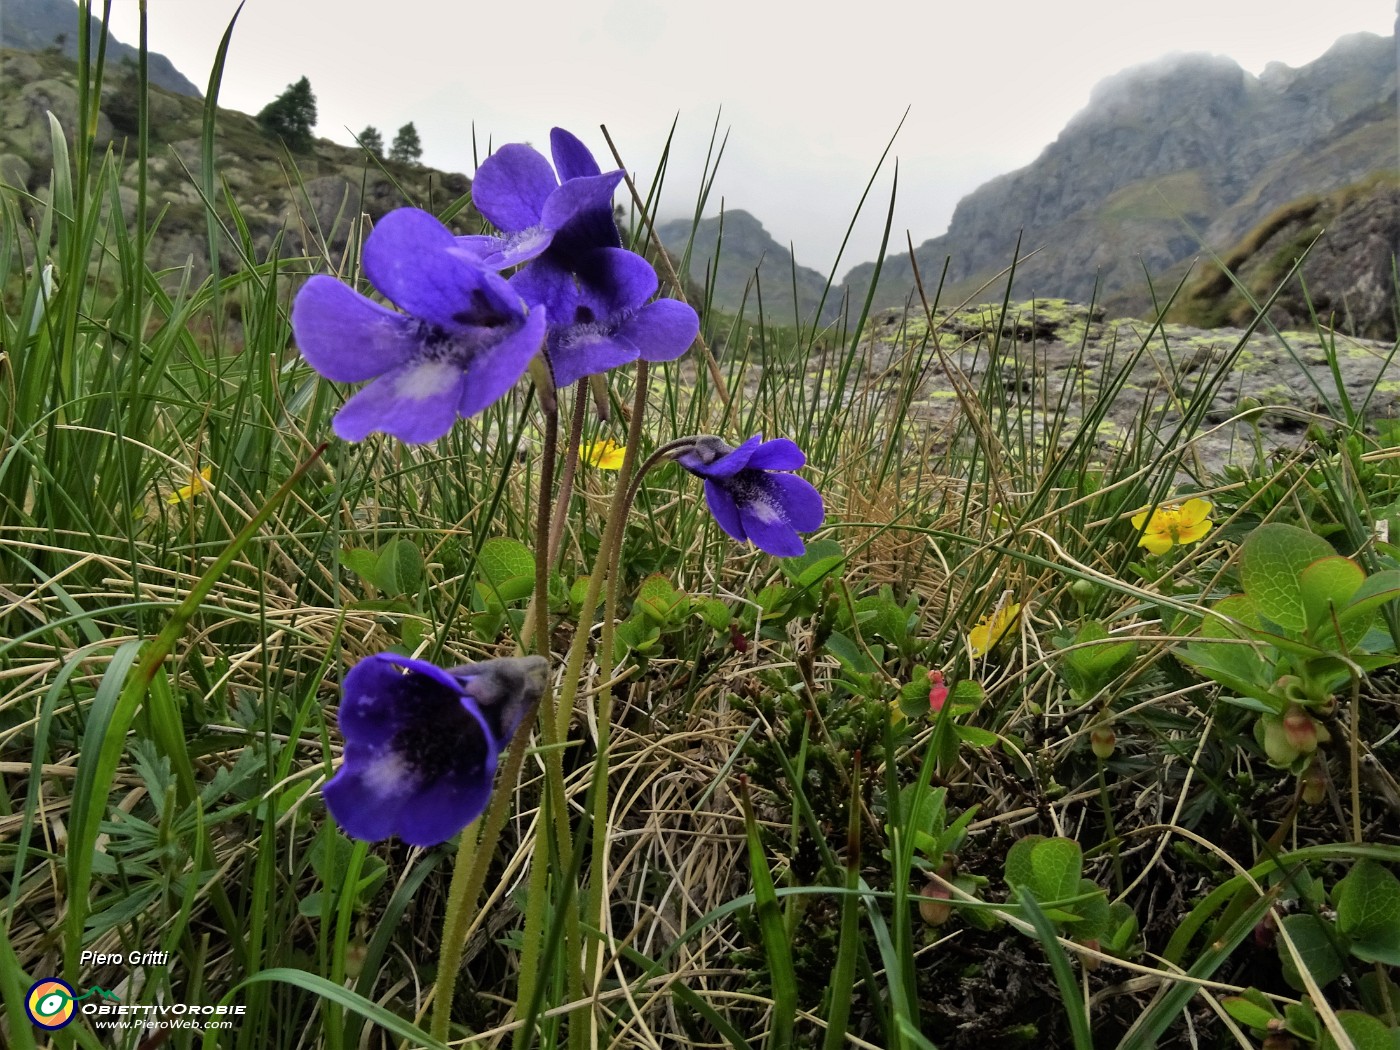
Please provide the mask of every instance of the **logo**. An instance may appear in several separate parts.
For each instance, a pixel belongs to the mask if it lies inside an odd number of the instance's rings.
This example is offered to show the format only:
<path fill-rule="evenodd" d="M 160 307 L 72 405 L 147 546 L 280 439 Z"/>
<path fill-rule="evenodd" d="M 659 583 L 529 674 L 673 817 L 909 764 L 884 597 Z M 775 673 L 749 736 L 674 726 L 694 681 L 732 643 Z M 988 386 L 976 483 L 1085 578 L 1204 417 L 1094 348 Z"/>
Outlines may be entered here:
<path fill-rule="evenodd" d="M 74 990 L 65 982 L 55 977 L 37 981 L 30 989 L 25 1002 L 26 1011 L 31 1022 L 37 1027 L 48 1030 L 61 1029 L 71 1022 L 76 1012 Z"/>

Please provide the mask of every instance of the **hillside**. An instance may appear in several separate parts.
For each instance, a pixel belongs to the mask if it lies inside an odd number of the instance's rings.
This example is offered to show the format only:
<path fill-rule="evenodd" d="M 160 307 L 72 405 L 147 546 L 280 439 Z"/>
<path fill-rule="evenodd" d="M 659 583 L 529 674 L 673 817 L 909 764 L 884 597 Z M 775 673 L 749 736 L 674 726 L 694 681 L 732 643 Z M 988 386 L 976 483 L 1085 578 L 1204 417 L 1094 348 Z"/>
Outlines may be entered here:
<path fill-rule="evenodd" d="M 1400 177 L 1390 172 L 1330 193 L 1301 196 L 1277 209 L 1221 256 L 1223 261 L 1256 303 L 1263 303 L 1283 281 L 1297 260 L 1312 246 L 1301 269 L 1302 282 L 1290 281 L 1272 306 L 1267 319 L 1278 329 L 1311 327 L 1310 308 L 1323 321 L 1353 335 L 1384 340 L 1396 339 L 1397 309 L 1392 266 L 1400 238 Z M 1227 276 L 1212 264 L 1202 264 L 1169 313 L 1169 319 L 1203 327 L 1223 325 L 1245 326 L 1253 315 L 1254 306 Z"/>
<path fill-rule="evenodd" d="M 376 161 L 364 151 L 317 138 L 308 151 L 291 153 L 263 133 L 252 116 L 220 108 L 216 122 L 215 170 L 222 196 L 216 193 L 218 213 L 227 231 L 237 230 L 224 196 L 235 200 L 248 233 L 247 250 L 258 260 L 280 239 L 283 259 L 303 253 L 339 264 L 345 260 L 362 215 L 372 221 L 405 202 L 440 208 L 468 193 L 471 181 L 464 175 L 410 165 Z M 146 207 L 154 225 L 150 235 L 150 257 L 155 269 L 188 268 L 197 282 L 210 272 L 206 210 L 200 190 L 203 101 L 152 86 L 149 101 L 152 131 Z M 15 189 L 21 208 L 34 209 L 45 199 L 52 163 L 51 136 L 46 112 L 54 115 L 71 143 L 78 116 L 74 63 L 53 50 L 32 53 L 0 51 L 0 191 Z M 118 173 L 120 204 L 129 222 L 136 214 L 136 84 L 130 67 L 104 84 L 95 142 L 99 159 L 108 152 Z M 232 234 L 221 238 L 219 262 L 226 271 L 240 265 L 244 249 Z M 475 212 L 464 208 L 453 222 L 464 232 L 479 222 Z"/>
<path fill-rule="evenodd" d="M 1120 311 L 1149 308 L 1143 268 L 1155 278 L 1200 250 L 1199 234 L 1213 247 L 1224 252 L 1272 212 L 1303 195 L 1329 193 L 1397 165 L 1395 39 L 1361 34 L 1345 37 L 1314 62 L 1295 70 L 1276 63 L 1256 78 L 1226 57 L 1202 55 L 1173 56 L 1111 76 L 1094 90 L 1089 104 L 1032 165 L 990 181 L 960 201 L 946 234 L 923 242 L 914 253 L 922 273 L 937 273 L 950 256 L 948 294 L 957 299 L 1010 263 L 1019 234 L 1023 250 L 1042 249 L 1018 274 L 1019 292 L 1081 300 L 1110 297 Z M 903 302 L 914 286 L 908 256 L 888 259 L 877 294 L 876 305 L 889 306 Z M 868 286 L 874 264 L 863 264 L 846 276 L 849 295 L 860 296 Z"/>
<path fill-rule="evenodd" d="M 53 50 L 73 60 L 78 56 L 78 14 L 74 0 L 5 0 L 0 5 L 0 48 L 34 52 Z M 202 94 L 164 55 L 151 52 L 148 56 L 148 74 L 150 82 L 168 91 L 197 98 Z M 137 48 L 109 37 L 105 59 L 109 69 L 116 69 L 124 62 L 135 63 L 138 59 Z M 91 38 L 95 46 L 102 25 L 96 16 L 90 16 Z"/>
<path fill-rule="evenodd" d="M 766 322 L 781 324 L 806 323 L 812 318 L 826 290 L 827 278 L 811 268 L 795 265 L 791 251 L 776 242 L 756 217 L 744 210 L 726 210 L 721 217 L 702 220 L 696 227 L 688 218 L 657 225 L 657 233 L 668 253 L 674 258 L 683 278 L 696 289 L 711 288 L 713 304 L 723 310 L 737 313 L 742 306 L 748 316 L 757 317 L 760 303 Z M 836 286 L 827 293 L 823 315 L 828 319 L 835 315 L 842 291 Z"/>

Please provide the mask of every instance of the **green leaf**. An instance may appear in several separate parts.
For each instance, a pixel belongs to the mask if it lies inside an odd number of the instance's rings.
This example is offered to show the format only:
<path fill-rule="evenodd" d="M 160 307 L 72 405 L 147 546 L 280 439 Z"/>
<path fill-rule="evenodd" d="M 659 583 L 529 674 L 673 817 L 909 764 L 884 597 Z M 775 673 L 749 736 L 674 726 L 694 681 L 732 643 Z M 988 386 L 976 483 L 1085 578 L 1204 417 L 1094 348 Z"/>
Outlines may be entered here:
<path fill-rule="evenodd" d="M 1029 835 L 1014 843 L 1008 851 L 1004 864 L 1004 877 L 1008 886 L 1013 887 L 1030 886 L 1033 878 L 1033 870 L 1031 855 L 1036 845 L 1047 840 L 1044 835 Z"/>
<path fill-rule="evenodd" d="M 1283 917 L 1279 923 L 1292 940 L 1304 965 L 1319 986 L 1326 986 L 1342 974 L 1345 964 L 1344 959 L 1338 948 L 1345 952 L 1345 939 L 1321 919 L 1311 913 L 1298 913 Z M 1290 986 L 1300 991 L 1306 991 L 1305 985 L 1282 937 L 1276 943 L 1285 979 Z M 1340 946 L 1334 946 L 1340 940 Z"/>
<path fill-rule="evenodd" d="M 979 682 L 971 679 L 964 679 L 957 682 L 952 688 L 946 703 L 954 715 L 966 713 L 976 709 L 984 702 L 986 695 L 985 690 Z"/>
<path fill-rule="evenodd" d="M 1260 625 L 1259 614 L 1246 595 L 1232 595 L 1217 602 L 1211 610 L 1221 615 L 1204 617 L 1200 630 L 1201 640 L 1190 643 L 1177 653 L 1181 660 L 1236 693 L 1256 698 L 1273 710 L 1275 706 L 1270 691 L 1279 654 L 1274 647 L 1257 641 L 1256 631 Z M 1256 642 L 1250 645 L 1240 644 L 1241 639 Z"/>
<path fill-rule="evenodd" d="M 1374 612 L 1388 602 L 1400 599 L 1400 570 L 1389 569 L 1379 572 L 1367 578 L 1352 596 L 1350 601 L 1339 617 L 1344 623 Z"/>
<path fill-rule="evenodd" d="M 1305 569 L 1318 560 L 1334 556 L 1333 548 L 1323 539 L 1299 527 L 1278 523 L 1264 524 L 1253 531 L 1242 546 L 1240 572 L 1246 594 L 1260 614 L 1291 633 L 1302 633 L 1308 625 L 1301 578 Z"/>
<path fill-rule="evenodd" d="M 1352 939 L 1351 953 L 1366 961 L 1400 965 L 1400 881 L 1376 861 L 1365 859 L 1358 861 L 1334 889 L 1338 929 Z"/>
<path fill-rule="evenodd" d="M 493 538 L 484 543 L 478 556 L 478 570 L 482 580 L 486 582 L 488 595 L 493 597 L 501 604 L 522 600 L 531 594 L 534 583 L 535 557 L 521 542 L 507 538 Z"/>
<path fill-rule="evenodd" d="M 352 548 L 341 551 L 341 563 L 353 571 L 365 581 L 376 586 L 375 579 L 378 556 L 375 552 L 365 548 Z"/>
<path fill-rule="evenodd" d="M 688 595 L 675 589 L 668 578 L 662 574 L 656 573 L 647 577 L 640 586 L 638 596 L 638 609 L 661 625 L 670 624 L 678 612 L 688 602 Z"/>
<path fill-rule="evenodd" d="M 1036 845 L 1031 853 L 1032 875 L 1031 885 L 1039 901 L 1046 902 L 1061 900 L 1074 896 L 1079 893 L 1082 865 L 1082 849 L 1076 841 L 1059 837 L 1046 839 Z"/>
<path fill-rule="evenodd" d="M 418 593 L 423 573 L 423 561 L 421 553 L 417 546 L 407 539 L 391 540 L 383 546 L 375 563 L 373 581 L 386 595 L 412 595 Z"/>
<path fill-rule="evenodd" d="M 1087 899 L 1080 901 L 1073 905 L 1074 910 L 1080 917 L 1082 921 L 1074 930 L 1074 937 L 1082 942 L 1105 937 L 1109 932 L 1112 920 L 1110 907 L 1106 892 L 1088 879 L 1081 879 L 1077 891 L 1080 896 L 1089 895 Z"/>
<path fill-rule="evenodd" d="M 1315 561 L 1302 571 L 1300 582 L 1309 636 L 1325 645 L 1337 642 L 1337 627 L 1342 627 L 1342 641 L 1349 650 L 1370 630 L 1371 618 L 1359 616 L 1345 624 L 1341 624 L 1339 614 L 1366 580 L 1364 570 L 1349 558 L 1334 556 Z M 1334 624 L 1334 614 L 1339 622 Z"/>
<path fill-rule="evenodd" d="M 1224 997 L 1220 1002 L 1231 1018 L 1244 1025 L 1262 1032 L 1267 1030 L 1269 1022 L 1283 1019 L 1268 999 L 1254 989 L 1248 989 L 1244 995 Z"/>
<path fill-rule="evenodd" d="M 841 578 L 839 570 L 847 557 L 838 543 L 830 539 L 822 539 L 807 544 L 805 553 L 797 559 L 785 559 L 780 563 L 783 571 L 797 587 L 808 590 L 828 577 Z"/>
<path fill-rule="evenodd" d="M 724 602 L 711 598 L 698 602 L 693 609 L 708 626 L 717 631 L 722 631 L 728 628 L 732 618 L 729 608 Z"/>
<path fill-rule="evenodd" d="M 980 728 L 960 725 L 954 725 L 954 732 L 959 739 L 973 747 L 993 747 L 999 742 L 1000 738 L 996 733 Z"/>
<path fill-rule="evenodd" d="M 1080 701 L 1086 701 L 1106 686 L 1132 663 L 1137 651 L 1136 642 L 1131 640 L 1112 642 L 1110 633 L 1102 623 L 1091 620 L 1085 622 L 1074 636 L 1072 644 L 1084 648 L 1069 648 L 1063 654 L 1059 669 Z M 1100 642 L 1105 644 L 1084 644 Z"/>
<path fill-rule="evenodd" d="M 842 665 L 845 670 L 859 674 L 870 674 L 878 670 L 877 666 L 860 648 L 852 639 L 839 632 L 833 631 L 826 641 L 826 648 Z"/>
<path fill-rule="evenodd" d="M 1386 1026 L 1382 1021 L 1366 1013 L 1352 1010 L 1340 1010 L 1336 1016 L 1343 1030 L 1350 1040 L 1352 1050 L 1397 1050 L 1400 1046 L 1397 1030 Z M 1319 1050 L 1339 1050 L 1338 1043 L 1325 1028 Z"/>

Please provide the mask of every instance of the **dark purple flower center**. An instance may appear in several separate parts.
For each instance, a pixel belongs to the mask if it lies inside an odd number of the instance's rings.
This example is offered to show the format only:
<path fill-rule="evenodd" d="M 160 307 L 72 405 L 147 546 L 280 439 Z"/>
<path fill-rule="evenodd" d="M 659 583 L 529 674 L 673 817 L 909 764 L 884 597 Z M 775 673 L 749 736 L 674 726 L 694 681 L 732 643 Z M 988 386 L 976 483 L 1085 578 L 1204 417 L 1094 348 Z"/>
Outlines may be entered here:
<path fill-rule="evenodd" d="M 445 694 L 429 703 L 424 697 L 423 710 L 416 712 L 413 720 L 399 729 L 389 747 L 399 758 L 406 774 L 412 777 L 415 786 L 433 782 L 447 776 L 460 780 L 482 770 L 487 750 L 487 741 L 480 725 L 462 706 L 456 694 Z"/>

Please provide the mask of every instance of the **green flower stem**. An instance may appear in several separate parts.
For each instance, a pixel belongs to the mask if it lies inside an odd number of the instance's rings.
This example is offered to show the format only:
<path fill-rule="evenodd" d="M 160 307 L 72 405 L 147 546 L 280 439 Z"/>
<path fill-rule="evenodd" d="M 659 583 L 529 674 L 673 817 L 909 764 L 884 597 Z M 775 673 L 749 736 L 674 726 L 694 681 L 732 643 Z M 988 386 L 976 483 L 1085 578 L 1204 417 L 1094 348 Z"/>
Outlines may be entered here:
<path fill-rule="evenodd" d="M 636 388 L 627 441 L 614 495 L 589 582 L 579 613 L 578 624 L 566 661 L 557 710 L 556 736 L 562 738 L 566 732 L 580 684 L 591 635 L 590 627 L 601 596 L 604 579 L 615 564 L 615 551 L 619 549 L 632 492 L 630 484 L 640 442 L 649 373 L 648 362 L 641 360 L 637 364 Z M 606 856 L 607 773 L 607 724 L 600 720 L 597 762 L 605 764 L 601 774 L 595 768 L 595 775 L 601 786 L 595 794 L 593 860 L 585 914 L 591 919 L 598 915 L 603 891 L 601 858 Z M 609 623 L 604 620 L 600 659 L 611 667 L 612 632 Z M 575 1024 L 570 1027 L 571 1044 L 584 1046 L 585 1026 Z M 572 858 L 560 856 L 560 869 L 566 869 Z M 522 963 L 522 984 L 528 979 Z M 611 672 L 605 672 L 602 681 L 608 681 Z M 526 906 L 534 906 L 533 893 Z M 516 1002 L 528 1002 L 521 994 Z"/>
<path fill-rule="evenodd" d="M 549 649 L 548 610 L 549 551 L 554 463 L 557 454 L 558 434 L 557 405 L 547 410 L 536 526 L 535 590 L 521 639 L 528 646 L 532 632 L 536 650 L 547 657 Z M 532 1002 L 540 971 L 549 890 L 550 853 L 549 829 L 543 827 L 535 837 L 528 880 L 524 936 L 517 990 L 517 1010 Z M 559 718 L 556 711 L 546 703 L 540 720 L 544 745 L 545 787 L 551 802 L 557 855 L 566 869 L 572 854 L 572 837 L 564 781 L 562 744 L 566 737 L 567 721 Z M 570 998 L 581 994 L 582 978 L 577 947 L 577 922 L 569 932 L 570 951 L 565 952 Z M 515 1045 L 523 1046 L 532 1036 L 523 1027 L 516 1030 Z"/>
<path fill-rule="evenodd" d="M 447 1039 L 456 980 L 468 932 L 475 917 L 477 903 L 493 855 L 514 797 L 513 787 L 518 781 L 531 729 L 540 706 L 539 700 L 522 718 L 511 741 L 498 779 L 499 789 L 494 791 L 478 836 L 471 834 L 471 828 L 463 832 L 455 861 L 447 901 L 437 979 L 434 990 L 431 1035 L 440 1042 Z"/>
<path fill-rule="evenodd" d="M 548 552 L 548 564 L 551 569 L 557 566 L 561 551 L 564 525 L 572 496 L 573 484 L 578 469 L 584 416 L 586 411 L 588 392 L 587 385 L 581 381 L 575 384 L 575 397 L 573 413 L 570 420 L 570 433 L 564 466 L 550 529 Z"/>

